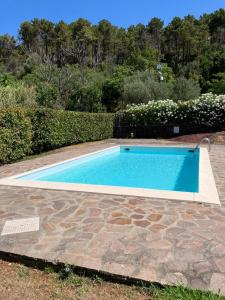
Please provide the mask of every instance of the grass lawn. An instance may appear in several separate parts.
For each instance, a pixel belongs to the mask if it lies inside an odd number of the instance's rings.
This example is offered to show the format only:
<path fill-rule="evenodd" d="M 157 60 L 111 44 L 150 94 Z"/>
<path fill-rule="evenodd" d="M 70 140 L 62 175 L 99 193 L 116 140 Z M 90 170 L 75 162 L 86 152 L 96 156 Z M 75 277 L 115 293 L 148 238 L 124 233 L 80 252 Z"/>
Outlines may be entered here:
<path fill-rule="evenodd" d="M 55 273 L 51 267 L 46 268 L 44 271 L 26 267 L 16 263 L 11 263 L 0 260 L 0 299 L 3 300 L 46 300 L 50 299 L 71 300 L 142 300 L 225 300 L 225 297 L 220 296 L 209 293 L 196 290 L 191 290 L 180 287 L 173 287 L 161 288 L 154 286 L 150 287 L 140 286 L 132 286 L 105 281 L 101 278 L 96 276 L 92 278 L 83 276 L 79 276 L 71 272 L 68 276 L 65 277 L 63 272 Z"/>

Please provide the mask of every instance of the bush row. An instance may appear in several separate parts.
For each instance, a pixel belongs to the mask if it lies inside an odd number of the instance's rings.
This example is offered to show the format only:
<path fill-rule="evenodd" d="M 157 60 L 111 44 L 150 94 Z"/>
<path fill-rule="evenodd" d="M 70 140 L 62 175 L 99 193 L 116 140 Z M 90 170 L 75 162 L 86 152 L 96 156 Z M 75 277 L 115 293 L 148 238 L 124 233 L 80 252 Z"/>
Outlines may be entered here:
<path fill-rule="evenodd" d="M 200 96 L 198 99 L 184 102 L 175 102 L 171 100 L 152 101 L 147 104 L 135 105 L 130 106 L 123 112 L 117 113 L 116 117 L 117 121 L 117 124 L 135 127 L 136 126 L 163 125 L 174 125 L 191 124 L 199 126 L 220 127 L 225 127 L 225 95 L 216 96 L 210 93 Z"/>
<path fill-rule="evenodd" d="M 34 153 L 39 153 L 44 151 L 54 149 L 63 146 L 90 141 L 100 140 L 112 137 L 113 131 L 114 114 L 94 113 L 84 113 L 47 109 L 23 110 L 25 109 L 9 109 L 7 110 L 0 110 L 0 163 L 4 163 L 19 159 L 27 155 Z"/>

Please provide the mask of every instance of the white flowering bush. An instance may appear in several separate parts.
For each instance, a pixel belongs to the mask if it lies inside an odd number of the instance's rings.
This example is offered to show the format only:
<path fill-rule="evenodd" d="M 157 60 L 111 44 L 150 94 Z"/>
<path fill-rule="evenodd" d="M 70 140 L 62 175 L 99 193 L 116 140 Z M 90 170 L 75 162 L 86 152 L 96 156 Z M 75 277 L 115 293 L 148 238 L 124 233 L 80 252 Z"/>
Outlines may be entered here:
<path fill-rule="evenodd" d="M 117 113 L 117 120 L 121 125 L 125 124 L 131 126 L 163 125 L 176 125 L 186 124 L 201 125 L 213 127 L 214 126 L 218 127 L 225 126 L 225 95 L 215 95 L 211 93 L 201 95 L 198 99 L 183 102 L 183 101 L 174 102 L 173 100 L 168 100 L 152 101 L 147 104 L 133 105 L 129 106 L 124 112 Z"/>

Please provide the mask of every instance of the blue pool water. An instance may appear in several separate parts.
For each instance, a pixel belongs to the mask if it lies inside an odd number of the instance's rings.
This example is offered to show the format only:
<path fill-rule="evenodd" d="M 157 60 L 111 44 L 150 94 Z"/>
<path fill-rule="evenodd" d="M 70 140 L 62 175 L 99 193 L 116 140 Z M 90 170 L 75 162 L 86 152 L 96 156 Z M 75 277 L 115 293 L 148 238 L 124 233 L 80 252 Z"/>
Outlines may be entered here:
<path fill-rule="evenodd" d="M 194 152 L 189 152 L 189 148 L 152 147 L 133 146 L 125 146 L 107 150 L 102 153 L 93 154 L 79 159 L 66 162 L 44 170 L 33 172 L 27 175 L 18 178 L 29 180 L 54 182 L 73 183 L 130 187 L 141 188 L 165 190 L 193 192 L 198 192 L 199 162 L 199 150 Z"/>

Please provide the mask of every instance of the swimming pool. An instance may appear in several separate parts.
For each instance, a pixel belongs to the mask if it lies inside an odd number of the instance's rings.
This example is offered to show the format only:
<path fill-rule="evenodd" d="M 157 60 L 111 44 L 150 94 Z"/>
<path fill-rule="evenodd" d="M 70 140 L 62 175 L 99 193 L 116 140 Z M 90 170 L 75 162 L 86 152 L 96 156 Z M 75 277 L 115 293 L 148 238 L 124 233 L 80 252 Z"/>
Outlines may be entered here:
<path fill-rule="evenodd" d="M 138 146 L 129 147 L 128 146 L 111 149 L 100 154 L 98 153 L 85 158 L 81 158 L 77 160 L 70 161 L 57 166 L 19 177 L 19 179 L 54 182 L 73 183 L 114 186 L 122 186 L 127 187 L 177 191 L 198 192 L 198 182 L 199 150 L 193 152 L 189 152 L 190 149 L 184 148 L 136 147 Z"/>
<path fill-rule="evenodd" d="M 174 147 L 129 146 L 125 145 L 112 147 L 68 160 L 21 174 L 0 180 L 0 184 L 9 185 L 63 190 L 125 195 L 150 197 L 180 200 L 186 200 L 215 203 L 219 203 L 219 200 L 209 159 L 208 152 L 204 147 L 193 152 L 191 148 Z"/>

